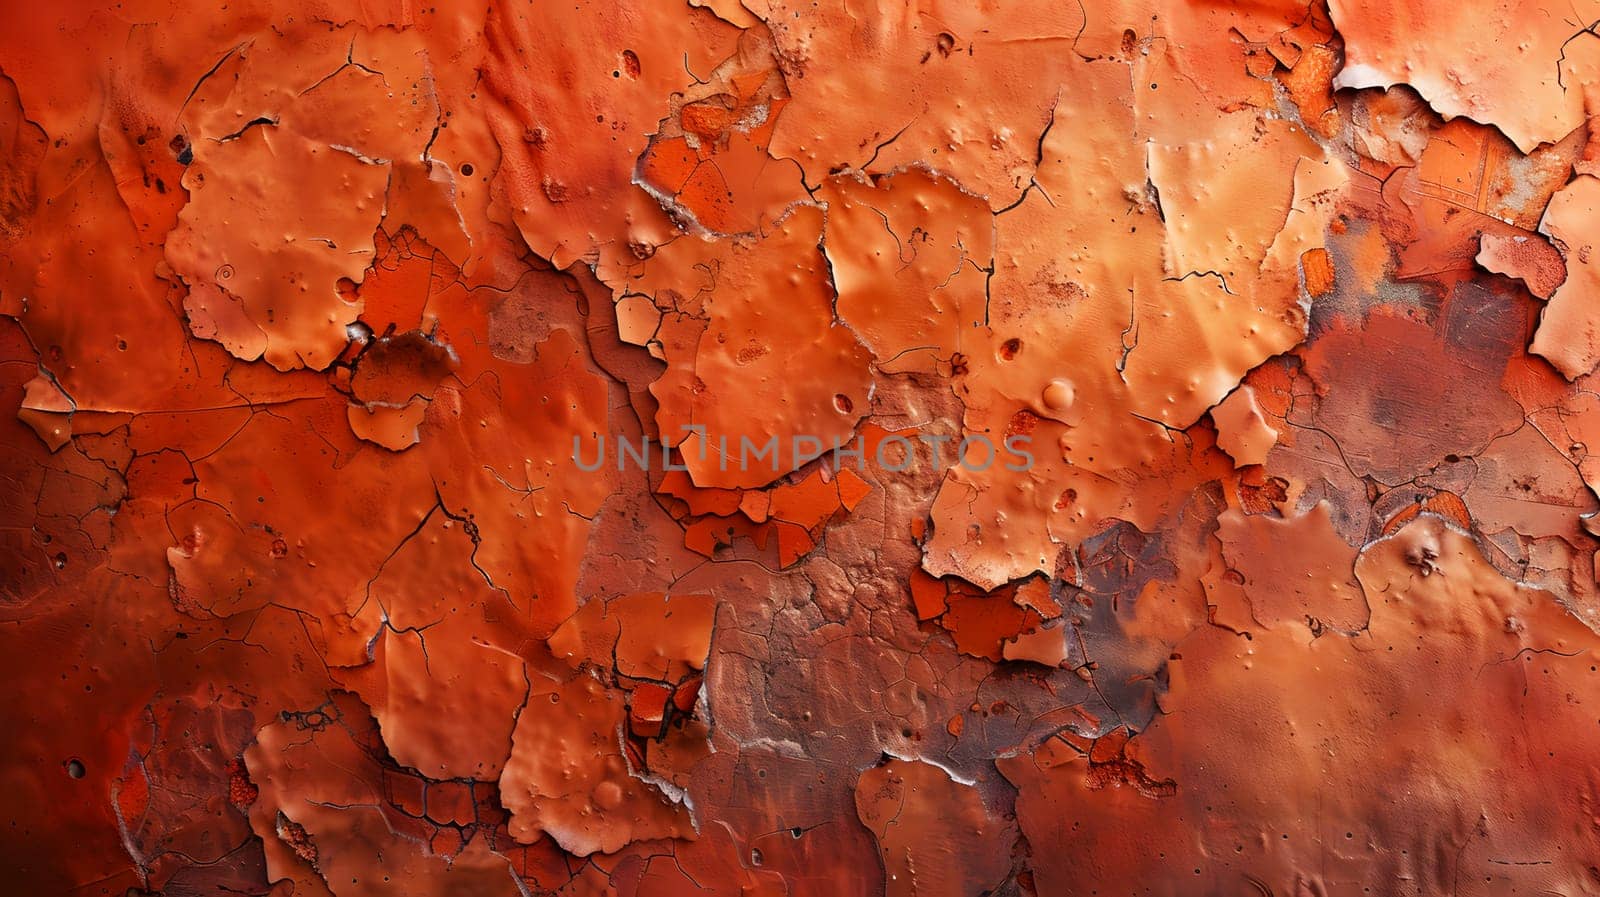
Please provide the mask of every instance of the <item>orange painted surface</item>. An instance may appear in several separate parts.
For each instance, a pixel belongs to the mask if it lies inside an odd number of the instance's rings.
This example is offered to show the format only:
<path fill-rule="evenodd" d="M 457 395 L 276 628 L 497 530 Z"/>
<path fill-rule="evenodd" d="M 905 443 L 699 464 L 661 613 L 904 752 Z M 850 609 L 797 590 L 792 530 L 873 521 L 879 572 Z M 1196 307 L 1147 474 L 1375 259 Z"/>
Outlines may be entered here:
<path fill-rule="evenodd" d="M 876 4 L 840 0 L 231 2 L 220 8 L 86 1 L 10 5 L 0 22 L 0 697 L 0 892 L 35 895 L 642 895 L 1471 895 L 1600 893 L 1600 522 L 1600 264 L 1599 17 L 1595 2 L 1172 2 Z"/>

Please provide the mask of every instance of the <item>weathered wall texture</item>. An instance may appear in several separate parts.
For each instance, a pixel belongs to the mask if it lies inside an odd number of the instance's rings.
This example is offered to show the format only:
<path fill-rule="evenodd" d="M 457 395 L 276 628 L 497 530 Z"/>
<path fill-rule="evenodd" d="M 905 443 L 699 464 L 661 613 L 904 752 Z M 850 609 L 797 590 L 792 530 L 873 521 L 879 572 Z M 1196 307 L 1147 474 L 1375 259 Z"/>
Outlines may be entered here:
<path fill-rule="evenodd" d="M 1600 136 L 1600 1 L 967 2 L 234 0 L 225 4 L 6 1 L 0 17 L 0 746 L 0 892 L 23 895 L 1236 895 L 1600 894 L 1600 502 Z M 643 466 L 618 451 L 647 437 L 675 447 Z M 754 464 L 733 449 L 777 443 Z"/>

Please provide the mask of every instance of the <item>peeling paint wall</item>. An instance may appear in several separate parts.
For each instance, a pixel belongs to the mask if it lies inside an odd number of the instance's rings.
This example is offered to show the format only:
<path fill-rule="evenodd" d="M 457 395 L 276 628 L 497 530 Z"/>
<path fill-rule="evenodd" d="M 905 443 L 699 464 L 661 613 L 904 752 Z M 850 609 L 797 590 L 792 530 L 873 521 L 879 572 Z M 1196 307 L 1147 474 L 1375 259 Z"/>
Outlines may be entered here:
<path fill-rule="evenodd" d="M 34 895 L 593 895 L 1600 894 L 1600 453 L 1600 265 L 1589 242 L 1600 225 L 1600 2 L 1033 3 L 657 2 L 241 2 L 204 10 L 138 1 L 11 4 L 0 28 L 0 509 L 0 891 Z"/>

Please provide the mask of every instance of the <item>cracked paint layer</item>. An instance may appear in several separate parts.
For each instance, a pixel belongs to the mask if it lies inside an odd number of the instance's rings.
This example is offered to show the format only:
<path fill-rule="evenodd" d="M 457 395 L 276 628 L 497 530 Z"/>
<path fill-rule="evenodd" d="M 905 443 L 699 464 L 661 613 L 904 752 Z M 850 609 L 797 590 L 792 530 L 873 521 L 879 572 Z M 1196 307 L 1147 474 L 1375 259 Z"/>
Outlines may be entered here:
<path fill-rule="evenodd" d="M 241 2 L 206 10 L 91 1 L 11 8 L 0 38 L 0 662 L 4 673 L 0 866 L 17 894 L 525 895 L 1596 894 L 1600 840 L 1592 790 L 1600 709 L 1600 336 L 1592 239 L 1600 195 L 1600 6 L 1589 3 L 1170 2 L 930 4 L 715 0 L 546 3 Z"/>

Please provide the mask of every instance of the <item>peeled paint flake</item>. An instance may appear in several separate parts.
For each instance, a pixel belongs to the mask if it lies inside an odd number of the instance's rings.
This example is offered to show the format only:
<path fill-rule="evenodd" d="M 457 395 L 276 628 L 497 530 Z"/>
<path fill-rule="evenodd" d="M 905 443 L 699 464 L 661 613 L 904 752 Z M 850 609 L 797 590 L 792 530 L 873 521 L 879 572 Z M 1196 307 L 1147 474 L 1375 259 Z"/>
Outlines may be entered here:
<path fill-rule="evenodd" d="M 1566 276 L 1551 293 L 1529 351 L 1548 359 L 1569 381 L 1591 372 L 1600 361 L 1600 317 L 1593 308 L 1593 298 L 1600 287 L 1600 275 L 1591 262 L 1592 244 L 1585 242 L 1600 212 L 1600 178 L 1581 174 L 1552 198 L 1540 227 L 1563 252 L 1566 262 Z"/>
<path fill-rule="evenodd" d="M 1399 82 L 1413 87 L 1433 108 L 1448 119 L 1460 116 L 1501 129 L 1525 154 L 1539 144 L 1557 141 L 1585 123 L 1588 87 L 1597 75 L 1598 51 L 1592 32 L 1595 8 L 1545 0 L 1524 4 L 1495 0 L 1474 0 L 1453 6 L 1449 15 L 1436 15 L 1437 10 L 1426 5 L 1373 3 L 1366 0 L 1329 0 L 1333 22 L 1345 39 L 1346 61 L 1333 83 L 1338 88 L 1387 88 Z"/>
<path fill-rule="evenodd" d="M 518 841 L 533 842 L 543 833 L 572 854 L 614 853 L 632 841 L 694 836 L 686 808 L 674 805 L 657 787 L 632 775 L 620 740 L 623 709 L 620 699 L 590 676 L 580 675 L 565 682 L 538 683 L 530 689 L 528 703 L 518 721 L 511 752 L 500 781 L 501 796 L 511 817 L 506 831 Z"/>
<path fill-rule="evenodd" d="M 1278 431 L 1267 422 L 1250 386 L 1242 385 L 1210 410 L 1218 431 L 1217 445 L 1233 459 L 1236 467 L 1264 464 L 1278 436 Z"/>
<path fill-rule="evenodd" d="M 930 763 L 892 759 L 863 773 L 856 786 L 855 805 L 862 823 L 873 832 L 883 853 L 887 895 L 955 895 L 987 892 L 1002 881 L 1010 866 L 1009 845 L 1016 837 L 1006 824 L 993 819 L 974 787 L 952 780 L 947 772 Z"/>

